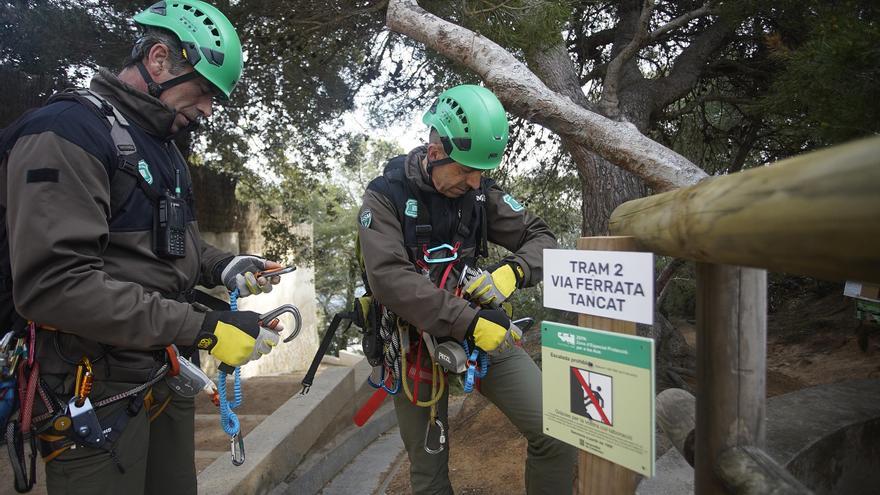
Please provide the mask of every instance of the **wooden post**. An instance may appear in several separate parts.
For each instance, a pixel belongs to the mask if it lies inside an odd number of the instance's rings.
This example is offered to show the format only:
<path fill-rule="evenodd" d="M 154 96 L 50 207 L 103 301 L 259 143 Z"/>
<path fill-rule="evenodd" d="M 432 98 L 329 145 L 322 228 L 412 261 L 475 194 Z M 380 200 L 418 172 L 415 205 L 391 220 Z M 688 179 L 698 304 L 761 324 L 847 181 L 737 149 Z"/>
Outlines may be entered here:
<path fill-rule="evenodd" d="M 579 451 L 576 493 L 582 495 L 630 495 L 634 494 L 640 475 L 631 470 L 584 451 Z M 577 248 L 581 250 L 633 251 L 639 251 L 639 246 L 634 237 L 586 237 L 577 239 Z M 578 318 L 578 326 L 633 335 L 636 333 L 636 323 L 581 314 Z"/>
<path fill-rule="evenodd" d="M 695 495 L 721 494 L 728 493 L 715 470 L 721 454 L 733 447 L 753 446 L 763 449 L 765 438 L 766 371 L 766 270 L 724 265 L 697 263 L 697 394 L 695 448 Z"/>

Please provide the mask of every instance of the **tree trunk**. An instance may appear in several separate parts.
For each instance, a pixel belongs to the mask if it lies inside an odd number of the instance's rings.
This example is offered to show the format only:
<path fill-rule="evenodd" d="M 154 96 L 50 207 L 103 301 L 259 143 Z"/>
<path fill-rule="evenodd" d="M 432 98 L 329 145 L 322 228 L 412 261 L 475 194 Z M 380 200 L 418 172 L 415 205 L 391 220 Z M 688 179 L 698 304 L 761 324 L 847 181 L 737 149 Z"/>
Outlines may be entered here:
<path fill-rule="evenodd" d="M 608 235 L 608 220 L 616 207 L 627 201 L 643 197 L 647 190 L 643 182 L 628 172 L 615 166 L 597 154 L 587 151 L 582 147 L 576 147 L 570 148 L 566 146 L 576 163 L 581 184 L 582 200 L 582 231 L 584 236 L 601 236 Z"/>
<path fill-rule="evenodd" d="M 607 235 L 608 231 L 607 223 L 612 211 L 623 202 L 645 196 L 646 190 L 644 182 L 630 173 L 614 165 L 570 137 L 562 136 L 562 143 L 576 165 L 581 186 L 582 200 L 582 235 L 586 237 Z M 590 111 L 592 105 L 586 98 L 581 87 L 573 64 L 561 36 L 552 46 L 526 54 L 527 64 L 551 90 L 571 98 L 572 103 Z"/>

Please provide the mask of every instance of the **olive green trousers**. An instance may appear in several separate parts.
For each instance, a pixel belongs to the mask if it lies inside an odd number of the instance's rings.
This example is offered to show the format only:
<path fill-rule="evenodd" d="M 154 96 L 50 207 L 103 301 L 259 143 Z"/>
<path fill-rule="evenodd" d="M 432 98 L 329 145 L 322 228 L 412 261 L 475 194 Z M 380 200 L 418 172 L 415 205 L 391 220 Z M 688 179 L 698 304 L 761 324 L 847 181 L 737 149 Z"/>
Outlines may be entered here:
<path fill-rule="evenodd" d="M 46 464 L 47 489 L 50 495 L 65 495 L 117 493 L 127 495 L 156 494 L 196 494 L 196 474 L 194 456 L 194 400 L 175 395 L 162 380 L 152 387 L 152 408 L 142 407 L 138 414 L 130 418 L 121 435 L 112 446 L 124 473 L 120 471 L 116 461 L 107 450 L 79 446 L 65 451 Z M 90 397 L 93 403 L 105 397 L 130 390 L 139 384 L 102 381 L 96 378 Z M 123 411 L 128 405 L 128 400 L 124 399 L 96 411 L 100 422 L 105 429 L 117 414 L 127 414 Z M 72 378 L 46 374 L 44 381 L 61 397 L 71 397 Z M 151 422 L 150 414 L 158 414 Z M 164 408 L 159 414 L 159 408 L 164 404 Z"/>
<path fill-rule="evenodd" d="M 501 410 L 527 439 L 528 443 L 525 465 L 525 488 L 529 495 L 543 494 L 562 495 L 571 494 L 576 453 L 576 449 L 560 441 L 542 434 L 542 394 L 541 371 L 527 353 L 519 347 L 514 347 L 491 360 L 487 376 L 481 380 L 480 392 Z M 410 476 L 413 493 L 417 495 L 453 494 L 448 475 L 449 445 L 439 454 L 429 454 L 424 447 L 426 426 L 430 418 L 430 408 L 414 406 L 402 391 L 393 397 L 401 436 L 411 462 Z M 437 404 L 438 415 L 448 430 L 448 386 Z M 419 400 L 426 401 L 430 398 L 431 389 L 430 384 L 421 383 L 419 390 Z M 486 452 L 486 455 L 509 455 L 509 453 Z M 466 448 L 481 448 L 477 445 Z"/>

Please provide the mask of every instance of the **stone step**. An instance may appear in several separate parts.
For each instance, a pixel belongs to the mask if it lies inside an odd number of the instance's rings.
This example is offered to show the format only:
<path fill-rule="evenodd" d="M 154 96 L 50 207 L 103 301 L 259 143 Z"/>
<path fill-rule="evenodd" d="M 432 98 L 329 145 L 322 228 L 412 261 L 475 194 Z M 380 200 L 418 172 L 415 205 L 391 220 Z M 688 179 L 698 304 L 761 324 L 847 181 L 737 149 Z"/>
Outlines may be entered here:
<path fill-rule="evenodd" d="M 374 443 L 397 424 L 392 403 L 387 401 L 362 428 L 352 424 L 320 448 L 310 453 L 284 483 L 280 483 L 271 493 L 275 495 L 313 495 L 320 492 L 327 483 L 337 477 L 346 467 L 359 462 L 366 457 L 377 455 L 368 453 Z M 384 457 L 375 457 L 373 464 L 381 464 Z M 377 474 L 387 471 L 387 465 L 385 469 L 380 469 Z M 392 454 L 394 458 L 399 454 L 399 450 Z M 394 436 L 399 439 L 399 434 Z"/>
<path fill-rule="evenodd" d="M 242 466 L 233 467 L 227 455 L 221 456 L 199 473 L 198 484 L 198 493 L 216 495 L 246 493 L 265 493 L 271 490 L 295 469 L 340 408 L 346 407 L 355 393 L 354 369 L 349 367 L 330 367 L 324 369 L 308 395 L 293 394 L 285 403 L 246 434 L 244 439 L 247 456 L 246 461 Z M 242 410 L 242 414 L 251 414 L 250 410 Z M 220 450 L 212 447 L 204 450 Z M 227 439 L 224 449 L 229 447 Z"/>

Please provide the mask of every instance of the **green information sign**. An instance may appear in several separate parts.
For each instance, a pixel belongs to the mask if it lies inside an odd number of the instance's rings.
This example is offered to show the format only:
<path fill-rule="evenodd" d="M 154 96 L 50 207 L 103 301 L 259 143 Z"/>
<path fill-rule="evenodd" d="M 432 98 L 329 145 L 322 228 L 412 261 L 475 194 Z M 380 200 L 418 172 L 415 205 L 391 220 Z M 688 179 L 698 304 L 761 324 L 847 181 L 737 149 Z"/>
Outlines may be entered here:
<path fill-rule="evenodd" d="M 546 434 L 646 476 L 653 476 L 655 451 L 654 370 L 654 341 L 646 338 L 591 329 L 545 321 L 542 326 L 543 408 L 543 425 Z"/>

